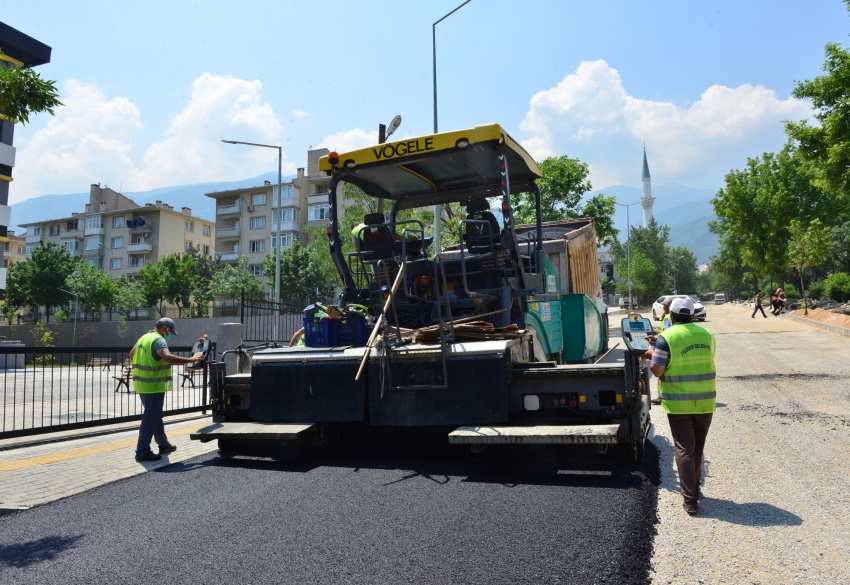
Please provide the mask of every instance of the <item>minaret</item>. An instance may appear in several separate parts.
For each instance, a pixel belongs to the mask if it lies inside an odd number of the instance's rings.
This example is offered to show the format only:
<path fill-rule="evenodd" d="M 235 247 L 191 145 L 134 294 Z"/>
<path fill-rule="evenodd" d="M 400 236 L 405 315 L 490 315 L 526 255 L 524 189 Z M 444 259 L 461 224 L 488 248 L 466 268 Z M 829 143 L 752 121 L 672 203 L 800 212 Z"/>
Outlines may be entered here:
<path fill-rule="evenodd" d="M 644 148 L 642 178 L 642 196 L 640 201 L 643 209 L 643 222 L 644 228 L 648 228 L 653 217 L 652 208 L 654 199 L 651 193 L 651 180 L 646 155 L 645 146 Z"/>

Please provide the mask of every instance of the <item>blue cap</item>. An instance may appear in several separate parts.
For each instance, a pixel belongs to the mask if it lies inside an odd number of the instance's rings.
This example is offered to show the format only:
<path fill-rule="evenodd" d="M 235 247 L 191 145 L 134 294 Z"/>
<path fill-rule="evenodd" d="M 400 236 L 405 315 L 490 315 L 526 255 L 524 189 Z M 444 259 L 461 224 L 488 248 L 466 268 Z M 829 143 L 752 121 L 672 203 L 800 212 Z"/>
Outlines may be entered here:
<path fill-rule="evenodd" d="M 158 328 L 163 326 L 167 326 L 171 331 L 175 335 L 179 335 L 178 334 L 175 328 L 175 324 L 174 320 L 170 318 L 164 317 L 157 321 L 155 328 Z"/>

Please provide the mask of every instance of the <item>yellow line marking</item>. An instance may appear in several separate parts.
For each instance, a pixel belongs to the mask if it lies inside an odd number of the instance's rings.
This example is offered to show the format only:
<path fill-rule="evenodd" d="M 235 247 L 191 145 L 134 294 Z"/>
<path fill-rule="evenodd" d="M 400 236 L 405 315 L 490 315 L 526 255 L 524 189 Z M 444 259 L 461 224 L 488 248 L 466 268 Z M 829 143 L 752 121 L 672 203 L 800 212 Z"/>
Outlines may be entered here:
<path fill-rule="evenodd" d="M 50 454 L 31 457 L 4 462 L 0 462 L 0 472 L 14 471 L 68 460 L 136 446 L 138 438 L 131 438 L 123 440 Z M 187 435 L 207 425 L 209 423 L 202 423 L 168 431 L 169 437 L 173 437 Z"/>

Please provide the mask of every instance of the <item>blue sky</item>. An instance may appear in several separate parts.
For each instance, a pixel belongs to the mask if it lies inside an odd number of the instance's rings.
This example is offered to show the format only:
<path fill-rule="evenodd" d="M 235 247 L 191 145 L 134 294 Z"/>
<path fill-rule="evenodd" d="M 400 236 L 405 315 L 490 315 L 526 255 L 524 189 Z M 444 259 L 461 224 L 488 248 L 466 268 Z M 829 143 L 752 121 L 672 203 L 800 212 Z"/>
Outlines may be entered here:
<path fill-rule="evenodd" d="M 48 193 L 84 192 L 92 181 L 131 191 L 191 182 L 239 179 L 275 169 L 274 153 L 220 144 L 220 138 L 281 143 L 286 149 L 285 172 L 305 164 L 307 147 L 322 145 L 343 149 L 369 145 L 379 123 L 403 115 L 398 137 L 428 134 L 432 131 L 431 24 L 458 4 L 458 0 L 422 2 L 357 1 L 291 2 L 25 2 L 0 0 L 2 21 L 54 47 L 52 63 L 39 69 L 43 76 L 58 80 L 66 106 L 53 118 L 43 114 L 15 132 L 18 155 L 11 202 Z M 720 188 L 725 173 L 744 164 L 746 157 L 781 148 L 784 141 L 780 120 L 808 117 L 809 105 L 789 98 L 794 79 L 811 78 L 819 73 L 826 41 L 846 43 L 850 25 L 847 9 L 839 0 L 659 2 L 598 2 L 474 0 L 437 27 L 440 129 L 447 130 L 492 122 L 501 123 L 537 157 L 566 154 L 590 162 L 594 187 L 640 183 L 641 144 L 646 143 L 654 182 Z"/>

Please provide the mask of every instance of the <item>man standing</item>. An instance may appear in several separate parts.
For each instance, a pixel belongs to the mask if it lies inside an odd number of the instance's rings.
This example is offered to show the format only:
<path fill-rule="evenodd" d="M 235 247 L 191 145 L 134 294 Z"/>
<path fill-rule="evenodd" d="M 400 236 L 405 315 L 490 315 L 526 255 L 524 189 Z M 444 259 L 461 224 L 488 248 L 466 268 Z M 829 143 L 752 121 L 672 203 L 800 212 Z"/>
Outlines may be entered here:
<path fill-rule="evenodd" d="M 767 318 L 763 308 L 761 304 L 762 300 L 762 293 L 759 289 L 756 294 L 755 301 L 755 307 L 752 315 L 750 317 L 755 318 L 756 313 L 760 310 L 764 318 Z"/>
<path fill-rule="evenodd" d="M 716 404 L 715 338 L 713 333 L 692 323 L 694 308 L 693 301 L 686 297 L 673 299 L 670 310 L 673 325 L 659 334 L 656 347 L 648 352 L 651 357 L 650 369 L 659 380 L 659 392 L 662 410 L 667 415 L 675 447 L 675 460 L 677 465 L 684 509 L 690 516 L 699 512 L 700 486 L 704 447 Z"/>
<path fill-rule="evenodd" d="M 156 324 L 154 329 L 141 337 L 129 354 L 132 361 L 134 388 L 142 403 L 144 409 L 135 456 L 136 461 L 154 461 L 161 460 L 163 454 L 174 452 L 177 447 L 170 444 L 164 430 L 163 411 L 165 392 L 172 390 L 171 364 L 188 364 L 201 361 L 201 355 L 185 358 L 170 354 L 166 341 L 176 334 L 174 321 L 169 318 L 162 318 Z M 154 454 L 149 446 L 153 437 L 159 447 L 159 454 Z"/>

